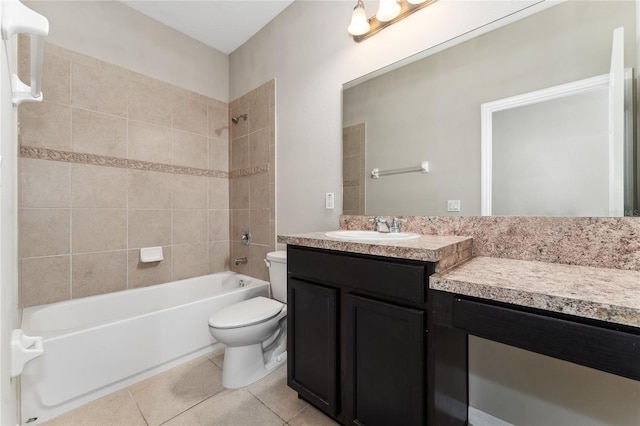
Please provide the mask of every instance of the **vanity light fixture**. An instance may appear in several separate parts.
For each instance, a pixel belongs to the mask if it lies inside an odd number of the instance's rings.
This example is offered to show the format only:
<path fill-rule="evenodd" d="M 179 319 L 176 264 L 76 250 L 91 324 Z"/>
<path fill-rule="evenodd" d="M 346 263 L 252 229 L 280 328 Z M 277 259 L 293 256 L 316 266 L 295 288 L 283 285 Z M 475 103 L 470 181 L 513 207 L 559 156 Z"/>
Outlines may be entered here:
<path fill-rule="evenodd" d="M 353 11 L 351 23 L 348 27 L 348 31 L 353 37 L 355 42 L 360 42 L 373 35 L 390 25 L 397 22 L 416 11 L 436 2 L 438 0 L 380 0 L 379 8 L 375 16 L 367 19 L 364 5 L 362 0 L 358 0 L 356 6 Z"/>

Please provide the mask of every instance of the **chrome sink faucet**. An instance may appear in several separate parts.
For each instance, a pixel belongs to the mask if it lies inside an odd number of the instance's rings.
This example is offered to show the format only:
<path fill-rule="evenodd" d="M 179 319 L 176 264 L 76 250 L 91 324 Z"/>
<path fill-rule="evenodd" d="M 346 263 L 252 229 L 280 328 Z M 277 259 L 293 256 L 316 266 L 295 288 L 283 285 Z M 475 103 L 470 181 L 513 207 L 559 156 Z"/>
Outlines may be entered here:
<path fill-rule="evenodd" d="M 406 222 L 406 219 L 400 219 L 394 216 L 391 227 L 389 229 L 390 232 L 393 233 L 397 233 L 401 232 L 400 225 L 402 222 Z"/>
<path fill-rule="evenodd" d="M 378 232 L 385 233 L 387 233 L 392 232 L 387 220 L 383 217 L 379 216 L 377 216 L 370 220 L 374 222 L 374 230 Z"/>

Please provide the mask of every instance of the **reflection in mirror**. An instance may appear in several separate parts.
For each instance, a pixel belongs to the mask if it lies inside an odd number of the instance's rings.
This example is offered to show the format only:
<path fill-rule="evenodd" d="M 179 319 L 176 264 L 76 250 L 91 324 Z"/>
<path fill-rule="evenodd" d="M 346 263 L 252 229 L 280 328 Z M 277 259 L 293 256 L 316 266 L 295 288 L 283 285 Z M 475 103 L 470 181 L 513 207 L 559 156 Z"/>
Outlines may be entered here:
<path fill-rule="evenodd" d="M 633 202 L 633 185 L 624 184 L 633 180 L 633 168 L 624 164 L 625 143 L 632 145 L 633 138 L 624 139 L 632 129 L 633 119 L 625 105 L 629 105 L 632 98 L 632 69 L 624 70 L 619 60 L 617 74 L 621 80 L 620 84 L 611 84 L 612 76 L 608 74 L 487 103 L 482 105 L 482 215 L 622 216 L 625 208 L 630 209 Z M 622 132 L 611 126 L 616 122 L 623 123 Z M 630 145 L 626 151 L 633 152 Z"/>
<path fill-rule="evenodd" d="M 344 214 L 391 215 L 481 215 L 481 129 L 480 106 L 485 103 L 609 73 L 613 28 L 624 27 L 624 67 L 635 67 L 637 56 L 635 40 L 635 1 L 567 1 L 542 11 L 346 89 L 343 93 Z M 372 179 L 368 176 L 373 168 L 390 169 L 413 167 L 423 161 L 429 161 L 429 173 L 410 173 Z M 607 210 L 586 213 L 565 205 L 561 211 L 546 210 L 527 213 L 538 215 L 609 215 Z M 514 179 L 514 172 L 506 170 L 499 181 Z M 459 199 L 460 212 L 447 211 L 452 203 Z M 552 157 L 557 166 L 566 168 L 564 162 Z M 638 155 L 631 135 L 632 155 Z M 493 214 L 526 214 L 520 211 L 497 213 Z M 634 200 L 629 210 L 638 210 Z M 518 193 L 522 199 L 527 189 Z M 637 161 L 629 162 L 637 169 Z"/>

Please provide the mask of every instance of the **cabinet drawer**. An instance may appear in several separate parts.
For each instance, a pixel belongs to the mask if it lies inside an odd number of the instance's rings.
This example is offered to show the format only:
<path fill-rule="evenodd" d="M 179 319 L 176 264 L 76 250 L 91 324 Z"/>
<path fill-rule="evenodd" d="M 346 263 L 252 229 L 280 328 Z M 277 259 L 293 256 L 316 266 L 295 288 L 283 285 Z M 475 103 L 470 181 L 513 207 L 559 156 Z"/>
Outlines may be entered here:
<path fill-rule="evenodd" d="M 577 317 L 569 319 L 555 317 L 503 306 L 498 306 L 487 303 L 457 298 L 453 305 L 453 325 L 471 334 L 513 346 L 583 365 L 603 371 L 640 381 L 640 335 L 593 325 Z"/>
<path fill-rule="evenodd" d="M 406 261 L 396 261 L 385 258 L 376 258 L 340 253 L 333 253 L 320 250 L 288 246 L 288 272 L 290 276 L 311 278 L 315 281 L 321 281 L 335 285 L 345 286 L 354 289 L 361 290 L 415 303 L 425 303 L 427 286 L 426 276 L 433 270 L 426 271 L 428 264 Z"/>

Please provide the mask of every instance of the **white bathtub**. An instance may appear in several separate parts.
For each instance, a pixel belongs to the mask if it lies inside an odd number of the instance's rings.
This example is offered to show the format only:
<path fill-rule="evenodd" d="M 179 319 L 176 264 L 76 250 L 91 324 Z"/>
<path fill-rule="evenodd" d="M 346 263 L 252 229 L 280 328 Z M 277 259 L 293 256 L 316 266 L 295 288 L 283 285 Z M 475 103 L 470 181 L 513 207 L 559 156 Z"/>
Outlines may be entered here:
<path fill-rule="evenodd" d="M 230 272 L 225 272 L 153 286 L 28 308 L 23 310 L 22 327 L 26 335 L 44 337 L 44 354 L 25 365 L 21 378 L 22 420 L 23 424 L 34 418 L 29 424 L 36 424 L 136 382 L 211 351 L 216 343 L 208 329 L 208 317 L 217 310 L 239 301 L 258 296 L 269 296 L 268 282 Z"/>

